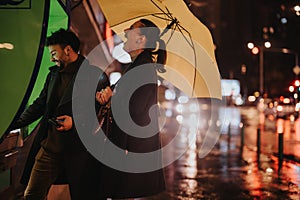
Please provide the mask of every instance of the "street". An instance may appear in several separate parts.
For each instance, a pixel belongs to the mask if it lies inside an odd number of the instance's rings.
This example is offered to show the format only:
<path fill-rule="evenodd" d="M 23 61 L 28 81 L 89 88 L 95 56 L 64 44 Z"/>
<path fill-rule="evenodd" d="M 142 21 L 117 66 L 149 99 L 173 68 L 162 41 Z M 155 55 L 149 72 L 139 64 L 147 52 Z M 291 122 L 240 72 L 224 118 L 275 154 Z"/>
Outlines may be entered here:
<path fill-rule="evenodd" d="M 181 135 L 180 143 L 174 144 L 173 153 L 164 156 L 175 157 L 185 149 L 185 152 L 175 161 L 165 168 L 165 175 L 167 188 L 165 192 L 155 196 L 141 199 L 141 200 L 160 199 L 186 199 L 190 200 L 197 199 L 260 199 L 300 199 L 300 164 L 288 159 L 294 157 L 293 161 L 299 158 L 300 138 L 300 121 L 291 122 L 287 120 L 277 119 L 279 120 L 268 121 L 259 113 L 255 107 L 226 107 L 221 109 L 225 109 L 227 116 L 225 122 L 228 124 L 222 128 L 220 137 L 217 141 L 212 150 L 201 159 L 199 150 L 202 141 L 197 139 L 194 144 L 190 144 L 187 124 L 180 123 L 174 118 L 167 120 L 165 125 L 167 132 L 163 132 L 162 137 L 164 143 L 169 142 L 172 135 L 181 125 L 183 132 L 177 133 Z M 278 132 L 284 131 L 284 154 L 285 158 L 279 174 L 278 169 L 278 136 Z M 261 128 L 261 146 L 260 163 L 257 162 L 257 149 L 256 145 L 257 133 L 257 128 Z M 241 121 L 244 126 L 244 147 L 241 149 Z"/>
<path fill-rule="evenodd" d="M 257 134 L 257 129 L 260 128 L 261 132 L 261 151 L 265 154 L 271 154 L 278 153 L 278 134 L 283 132 L 284 146 L 284 154 L 286 158 L 297 160 L 300 161 L 300 120 L 293 121 L 281 119 L 266 118 L 263 113 L 259 113 L 254 107 L 247 109 L 240 109 L 242 117 L 244 118 L 245 128 L 245 145 L 251 148 L 256 148 Z"/>
<path fill-rule="evenodd" d="M 164 150 L 166 190 L 159 194 L 150 197 L 135 199 L 136 200 L 221 200 L 242 200 L 265 199 L 300 200 L 300 170 L 299 155 L 300 142 L 299 138 L 300 130 L 300 119 L 293 122 L 287 120 L 277 119 L 267 119 L 254 107 L 235 107 L 231 106 L 218 108 L 218 112 L 215 110 L 210 114 L 208 107 L 201 105 L 202 110 L 193 109 L 192 113 L 187 112 L 175 113 L 164 119 L 161 133 Z M 68 199 L 68 185 L 54 185 L 48 194 L 48 199 Z M 279 172 L 278 145 L 278 133 L 284 132 L 284 159 L 281 170 Z M 258 162 L 257 155 L 257 130 L 259 127 L 261 131 L 261 147 L 260 162 Z M 244 146 L 241 148 L 241 133 L 244 132 Z M 219 133 L 215 132 L 215 127 L 219 127 Z M 196 113 L 201 113 L 200 118 L 194 115 Z M 183 117 L 178 117 L 182 114 L 186 115 Z M 204 107 L 207 112 L 202 112 Z M 197 119 L 200 123 L 196 123 Z M 204 133 L 209 133 L 209 136 Z"/>

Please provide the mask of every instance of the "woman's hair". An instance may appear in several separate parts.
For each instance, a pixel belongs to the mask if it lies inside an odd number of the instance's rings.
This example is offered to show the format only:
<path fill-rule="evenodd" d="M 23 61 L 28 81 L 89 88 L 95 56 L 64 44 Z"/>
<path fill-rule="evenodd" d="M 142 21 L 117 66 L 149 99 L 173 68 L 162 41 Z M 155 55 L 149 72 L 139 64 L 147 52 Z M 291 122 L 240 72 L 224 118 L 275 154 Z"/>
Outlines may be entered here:
<path fill-rule="evenodd" d="M 165 42 L 160 38 L 160 31 L 158 27 L 151 21 L 146 19 L 140 19 L 140 22 L 145 26 L 140 28 L 142 36 L 143 35 L 145 35 L 146 39 L 147 37 L 146 49 L 148 49 L 153 53 L 151 54 L 157 55 L 156 63 L 158 63 L 164 65 L 166 62 L 167 55 Z"/>
<path fill-rule="evenodd" d="M 59 45 L 63 48 L 64 48 L 68 45 L 70 45 L 75 52 L 78 52 L 79 50 L 80 45 L 80 41 L 76 35 L 72 32 L 68 30 L 65 30 L 61 28 L 57 31 L 52 33 L 52 35 L 48 37 L 47 38 L 46 42 L 46 46 L 55 45 Z"/>

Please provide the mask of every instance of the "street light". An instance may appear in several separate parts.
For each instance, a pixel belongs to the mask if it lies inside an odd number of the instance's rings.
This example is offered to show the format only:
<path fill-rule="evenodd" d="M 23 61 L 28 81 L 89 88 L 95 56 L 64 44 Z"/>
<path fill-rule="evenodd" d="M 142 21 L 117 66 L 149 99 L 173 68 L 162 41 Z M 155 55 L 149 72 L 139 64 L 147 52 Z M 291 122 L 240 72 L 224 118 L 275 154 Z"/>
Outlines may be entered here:
<path fill-rule="evenodd" d="M 264 86 L 263 85 L 264 83 L 263 79 L 264 75 L 263 60 L 263 50 L 271 47 L 271 43 L 269 42 L 265 42 L 265 47 L 261 47 L 261 46 L 258 47 L 253 44 L 255 43 L 249 42 L 247 45 L 250 50 L 251 48 L 251 50 L 253 54 L 258 54 L 259 52 L 259 89 L 260 95 L 263 95 Z"/>
<path fill-rule="evenodd" d="M 293 69 L 294 73 L 298 76 L 300 72 L 300 68 L 298 64 L 298 53 L 290 49 L 284 48 L 271 48 L 271 43 L 267 41 L 267 42 L 264 43 L 264 47 L 262 46 L 255 46 L 254 43 L 250 42 L 247 45 L 248 48 L 251 49 L 251 50 L 253 54 L 258 54 L 259 52 L 259 90 L 261 94 L 262 95 L 263 95 L 264 89 L 264 51 L 281 53 L 288 54 L 294 54 L 295 56 L 295 66 Z"/>
<path fill-rule="evenodd" d="M 294 6 L 294 9 L 297 16 L 300 16 L 300 6 L 299 5 L 295 5 L 297 6 Z"/>

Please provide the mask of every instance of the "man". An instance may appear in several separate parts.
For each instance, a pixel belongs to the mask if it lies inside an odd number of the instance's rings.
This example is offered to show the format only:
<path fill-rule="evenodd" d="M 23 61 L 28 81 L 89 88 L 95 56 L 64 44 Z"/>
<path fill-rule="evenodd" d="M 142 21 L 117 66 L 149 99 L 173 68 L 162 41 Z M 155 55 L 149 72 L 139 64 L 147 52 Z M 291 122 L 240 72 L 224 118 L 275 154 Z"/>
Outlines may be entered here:
<path fill-rule="evenodd" d="M 97 168 L 99 164 L 87 151 L 80 139 L 74 123 L 72 108 L 72 101 L 77 100 L 72 95 L 73 88 L 76 76 L 80 68 L 87 68 L 86 79 L 80 83 L 85 87 L 93 87 L 88 80 L 97 79 L 99 81 L 97 90 L 107 87 L 109 83 L 107 76 L 99 68 L 89 65 L 86 59 L 78 53 L 80 44 L 78 37 L 70 31 L 60 29 L 47 38 L 46 46 L 48 47 L 51 55 L 51 59 L 56 65 L 49 68 L 50 71 L 45 82 L 44 87 L 39 96 L 22 114 L 19 119 L 15 122 L 11 128 L 13 129 L 25 126 L 42 117 L 39 130 L 32 145 L 25 167 L 21 182 L 24 184 L 28 184 L 24 194 L 25 199 L 45 199 L 50 187 L 57 179 L 59 175 L 64 174 L 69 185 L 72 199 L 101 199 L 98 185 L 100 184 L 99 176 L 97 176 Z M 92 88 L 85 88 L 88 90 Z"/>

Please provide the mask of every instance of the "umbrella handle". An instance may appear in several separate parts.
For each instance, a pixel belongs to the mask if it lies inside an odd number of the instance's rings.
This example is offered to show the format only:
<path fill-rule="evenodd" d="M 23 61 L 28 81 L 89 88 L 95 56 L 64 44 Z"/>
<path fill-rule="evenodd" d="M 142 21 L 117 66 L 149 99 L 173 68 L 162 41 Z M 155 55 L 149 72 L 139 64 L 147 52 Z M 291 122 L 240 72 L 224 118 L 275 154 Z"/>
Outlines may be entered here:
<path fill-rule="evenodd" d="M 171 23 L 166 26 L 166 27 L 160 35 L 159 37 L 161 37 L 170 29 L 171 29 L 172 26 L 176 23 L 178 23 L 178 21 L 175 17 L 171 22 Z"/>

